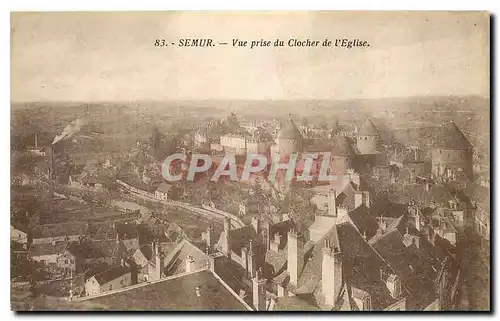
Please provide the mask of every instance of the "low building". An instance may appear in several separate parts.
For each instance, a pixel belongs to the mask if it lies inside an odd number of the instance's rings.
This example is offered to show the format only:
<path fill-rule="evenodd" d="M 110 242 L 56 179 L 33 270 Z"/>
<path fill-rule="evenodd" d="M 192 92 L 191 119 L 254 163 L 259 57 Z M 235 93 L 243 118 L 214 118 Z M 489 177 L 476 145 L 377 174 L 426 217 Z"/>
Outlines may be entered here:
<path fill-rule="evenodd" d="M 131 268 L 119 265 L 111 268 L 105 271 L 95 275 L 86 280 L 85 285 L 85 290 L 87 294 L 91 296 L 94 295 L 123 288 L 132 285 L 132 281 Z"/>
<path fill-rule="evenodd" d="M 160 200 L 167 201 L 168 199 L 168 194 L 169 192 L 172 187 L 173 186 L 165 182 L 162 182 L 156 190 L 155 193 L 155 197 Z"/>
<path fill-rule="evenodd" d="M 81 304 L 83 307 L 87 303 L 93 309 L 100 309 L 108 311 L 123 311 L 127 310 L 146 311 L 249 311 L 253 308 L 240 298 L 217 274 L 210 270 L 204 269 L 174 276 L 150 283 L 145 283 L 115 292 L 83 298 L 79 302 L 75 302 L 75 305 Z"/>

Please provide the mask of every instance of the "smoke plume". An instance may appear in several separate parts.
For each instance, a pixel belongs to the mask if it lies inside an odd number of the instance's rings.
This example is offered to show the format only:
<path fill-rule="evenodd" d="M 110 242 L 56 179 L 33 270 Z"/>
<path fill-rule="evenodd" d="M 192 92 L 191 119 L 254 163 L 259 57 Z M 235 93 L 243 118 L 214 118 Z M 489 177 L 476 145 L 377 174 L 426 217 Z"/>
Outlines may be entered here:
<path fill-rule="evenodd" d="M 81 119 L 76 119 L 67 125 L 61 133 L 55 137 L 52 143 L 52 145 L 53 145 L 62 140 L 67 139 L 71 137 L 75 134 L 79 132 L 84 123 Z"/>

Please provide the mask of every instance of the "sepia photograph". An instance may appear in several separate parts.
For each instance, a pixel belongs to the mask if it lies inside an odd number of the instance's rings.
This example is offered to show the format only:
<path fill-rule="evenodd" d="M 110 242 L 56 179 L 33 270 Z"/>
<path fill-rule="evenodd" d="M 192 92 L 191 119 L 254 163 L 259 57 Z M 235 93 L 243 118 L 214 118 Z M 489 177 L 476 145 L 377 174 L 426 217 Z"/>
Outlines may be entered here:
<path fill-rule="evenodd" d="M 229 11 L 18 12 L 11 12 L 10 20 L 10 305 L 12 311 L 203 311 L 279 312 L 490 311 L 490 21 L 490 13 L 478 11 Z"/>

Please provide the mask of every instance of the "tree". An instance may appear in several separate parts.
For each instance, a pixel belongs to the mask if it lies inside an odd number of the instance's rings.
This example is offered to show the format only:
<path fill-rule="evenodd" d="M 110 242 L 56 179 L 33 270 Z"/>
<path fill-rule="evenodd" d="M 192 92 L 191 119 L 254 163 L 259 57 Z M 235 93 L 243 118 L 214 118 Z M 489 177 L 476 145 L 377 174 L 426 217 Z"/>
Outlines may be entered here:
<path fill-rule="evenodd" d="M 277 199 L 277 206 L 279 213 L 287 214 L 292 218 L 300 232 L 302 230 L 307 228 L 311 225 L 314 220 L 315 210 L 316 212 L 316 206 L 310 201 L 314 195 L 314 192 L 293 187 L 284 195 L 283 199 Z"/>

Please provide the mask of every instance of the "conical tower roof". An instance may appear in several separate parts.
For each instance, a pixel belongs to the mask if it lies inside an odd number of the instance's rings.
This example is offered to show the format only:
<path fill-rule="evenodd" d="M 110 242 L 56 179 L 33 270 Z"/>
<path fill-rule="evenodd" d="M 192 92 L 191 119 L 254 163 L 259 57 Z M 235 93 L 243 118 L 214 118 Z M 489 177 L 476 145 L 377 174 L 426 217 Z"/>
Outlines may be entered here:
<path fill-rule="evenodd" d="M 433 146 L 437 148 L 449 149 L 453 149 L 458 150 L 471 148 L 472 146 L 468 140 L 454 122 L 451 121 L 440 126 L 435 137 Z"/>
<path fill-rule="evenodd" d="M 367 119 L 363 124 L 360 129 L 358 133 L 359 135 L 366 136 L 378 136 L 380 135 L 378 130 L 373 123 L 371 119 Z"/>
<path fill-rule="evenodd" d="M 281 131 L 280 132 L 278 136 L 279 139 L 291 139 L 302 140 L 303 138 L 302 134 L 301 133 L 291 118 L 289 119 L 288 119 L 285 125 Z"/>
<path fill-rule="evenodd" d="M 333 138 L 332 154 L 336 156 L 353 156 L 356 154 L 354 150 L 349 142 L 347 137 L 343 136 L 337 136 Z"/>

